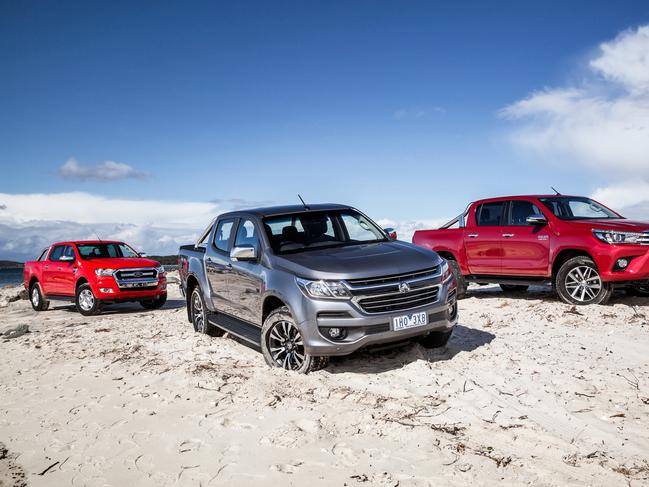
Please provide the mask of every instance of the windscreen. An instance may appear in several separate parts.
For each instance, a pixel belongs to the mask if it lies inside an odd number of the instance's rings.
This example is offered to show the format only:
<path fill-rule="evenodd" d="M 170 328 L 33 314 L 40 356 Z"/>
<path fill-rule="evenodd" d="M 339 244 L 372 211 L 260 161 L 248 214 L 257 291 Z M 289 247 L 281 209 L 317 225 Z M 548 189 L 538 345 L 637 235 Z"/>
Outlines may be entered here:
<path fill-rule="evenodd" d="M 264 218 L 264 225 L 268 238 L 275 253 L 280 254 L 300 252 L 309 250 L 387 241 L 388 239 L 384 231 L 365 216 L 354 210 L 334 210 L 336 211 L 312 212 L 305 212 Z"/>
<path fill-rule="evenodd" d="M 600 204 L 588 198 L 582 197 L 560 197 L 541 198 L 540 201 L 557 217 L 564 220 L 601 219 L 619 219 L 624 218 Z"/>
<path fill-rule="evenodd" d="M 91 244 L 77 244 L 77 248 L 82 259 L 87 260 L 91 259 L 114 258 L 135 258 L 140 256 L 136 252 L 127 245 L 123 243 L 95 243 Z"/>

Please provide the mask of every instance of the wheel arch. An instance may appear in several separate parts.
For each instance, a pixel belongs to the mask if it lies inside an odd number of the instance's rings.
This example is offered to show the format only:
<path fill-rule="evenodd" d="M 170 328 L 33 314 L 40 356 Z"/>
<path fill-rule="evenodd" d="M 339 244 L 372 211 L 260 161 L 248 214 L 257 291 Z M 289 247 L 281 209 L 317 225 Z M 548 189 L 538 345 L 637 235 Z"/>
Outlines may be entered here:
<path fill-rule="evenodd" d="M 186 301 L 187 317 L 189 322 L 192 322 L 191 311 L 191 297 L 193 292 L 196 287 L 200 288 L 200 284 L 197 278 L 194 274 L 189 274 L 187 278 L 186 289 L 187 290 L 186 295 Z"/>
<path fill-rule="evenodd" d="M 269 294 L 264 298 L 262 306 L 262 313 L 261 320 L 262 326 L 269 314 L 278 309 L 284 307 L 288 307 L 290 312 L 290 308 L 286 302 L 278 296 L 274 294 Z M 291 313 L 292 317 L 293 315 L 292 311 Z"/>
<path fill-rule="evenodd" d="M 559 270 L 564 263 L 572 258 L 580 256 L 590 258 L 596 265 L 595 260 L 591 254 L 587 251 L 583 249 L 575 248 L 567 248 L 559 251 L 556 255 L 553 261 L 552 268 L 552 276 L 553 282 Z"/>

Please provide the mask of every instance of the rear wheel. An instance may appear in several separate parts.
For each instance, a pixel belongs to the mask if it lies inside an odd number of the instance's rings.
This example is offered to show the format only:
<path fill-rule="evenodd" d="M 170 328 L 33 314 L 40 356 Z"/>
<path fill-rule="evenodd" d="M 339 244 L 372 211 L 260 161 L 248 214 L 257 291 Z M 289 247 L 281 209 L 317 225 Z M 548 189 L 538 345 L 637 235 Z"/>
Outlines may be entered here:
<path fill-rule="evenodd" d="M 453 333 L 453 329 L 446 331 L 433 331 L 417 339 L 418 343 L 424 348 L 429 349 L 440 348 L 446 346 Z"/>
<path fill-rule="evenodd" d="M 199 286 L 196 286 L 192 292 L 190 302 L 190 313 L 191 319 L 195 332 L 206 334 L 213 336 L 222 336 L 224 331 L 211 325 L 208 319 L 208 310 L 205 304 L 202 292 Z"/>
<path fill-rule="evenodd" d="M 35 282 L 31 288 L 30 293 L 30 301 L 33 309 L 37 311 L 43 311 L 47 310 L 49 306 L 49 302 L 44 298 L 39 282 Z"/>
<path fill-rule="evenodd" d="M 527 285 L 518 285 L 500 284 L 501 289 L 505 292 L 510 292 L 508 293 L 517 292 L 524 292 L 528 290 L 529 286 Z"/>
<path fill-rule="evenodd" d="M 268 365 L 305 374 L 325 367 L 329 361 L 327 357 L 319 357 L 313 356 L 306 351 L 302 335 L 294 321 L 287 307 L 282 307 L 270 313 L 263 325 L 261 335 L 261 346 L 264 357 Z"/>
<path fill-rule="evenodd" d="M 466 297 L 467 293 L 468 284 L 464 276 L 461 271 L 459 264 L 454 260 L 447 260 L 448 264 L 451 269 L 454 276 L 456 280 L 457 286 L 457 295 L 458 299 Z"/>
<path fill-rule="evenodd" d="M 103 309 L 103 303 L 96 298 L 89 284 L 86 283 L 79 286 L 76 291 L 75 302 L 77 309 L 82 315 L 87 316 L 98 315 Z"/>
<path fill-rule="evenodd" d="M 157 309 L 161 308 L 166 302 L 167 298 L 167 294 L 162 294 L 154 299 L 150 300 L 141 301 L 140 304 L 146 309 L 151 309 L 149 310 Z"/>
<path fill-rule="evenodd" d="M 597 267 L 593 260 L 588 257 L 579 256 L 568 260 L 560 268 L 555 279 L 555 287 L 559 296 L 564 302 L 577 305 L 604 304 L 609 300 L 612 294 L 612 289 L 609 283 L 603 282 L 600 275 Z"/>

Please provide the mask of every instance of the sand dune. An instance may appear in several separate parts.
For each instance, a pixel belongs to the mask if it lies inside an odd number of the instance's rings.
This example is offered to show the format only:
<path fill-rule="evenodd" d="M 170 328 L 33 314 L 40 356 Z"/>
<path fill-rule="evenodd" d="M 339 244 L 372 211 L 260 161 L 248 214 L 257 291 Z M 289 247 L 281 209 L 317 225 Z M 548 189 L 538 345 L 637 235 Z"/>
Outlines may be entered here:
<path fill-rule="evenodd" d="M 20 485 L 20 474 L 12 481 L 7 468 L 22 472 L 33 486 L 164 485 L 349 485 L 405 486 L 523 484 L 546 485 L 641 485 L 649 483 L 649 311 L 646 300 L 617 297 L 611 305 L 577 308 L 562 304 L 542 288 L 516 297 L 506 297 L 494 287 L 478 288 L 460 304 L 460 324 L 446 349 L 429 352 L 414 344 L 379 354 L 365 352 L 334 360 L 328 369 L 304 376 L 267 368 L 260 354 L 232 339 L 203 336 L 193 333 L 176 285 L 163 311 L 145 311 L 136 304 L 115 306 L 99 317 L 86 318 L 65 306 L 35 314 L 26 301 L 8 302 L 0 311 L 3 328 L 28 325 L 31 333 L 0 342 L 0 439 L 9 451 L 0 462 L 0 485 Z M 15 291 L 4 289 L 0 300 Z"/>

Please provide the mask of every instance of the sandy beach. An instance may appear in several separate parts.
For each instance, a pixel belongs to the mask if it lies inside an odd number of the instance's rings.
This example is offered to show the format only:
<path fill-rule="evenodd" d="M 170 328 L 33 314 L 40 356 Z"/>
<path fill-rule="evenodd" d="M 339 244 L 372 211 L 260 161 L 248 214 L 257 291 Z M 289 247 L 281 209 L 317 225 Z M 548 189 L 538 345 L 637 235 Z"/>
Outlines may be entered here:
<path fill-rule="evenodd" d="M 427 351 L 415 344 L 387 351 L 365 352 L 333 360 L 327 369 L 305 376 L 266 367 L 261 354 L 229 337 L 215 338 L 193 333 L 177 285 L 170 285 L 170 299 L 161 311 L 146 311 L 136 303 L 110 307 L 102 316 L 87 318 L 65 304 L 37 314 L 25 300 L 10 301 L 20 288 L 4 288 L 0 294 L 0 332 L 27 324 L 29 332 L 13 338 L 0 338 L 0 444 L 0 486 L 74 486 L 343 485 L 414 486 L 451 485 L 649 485 L 649 302 L 617 295 L 609 305 L 576 308 L 562 303 L 543 287 L 515 296 L 506 296 L 495 286 L 472 288 L 470 297 L 460 302 L 460 323 L 446 349 Z"/>

